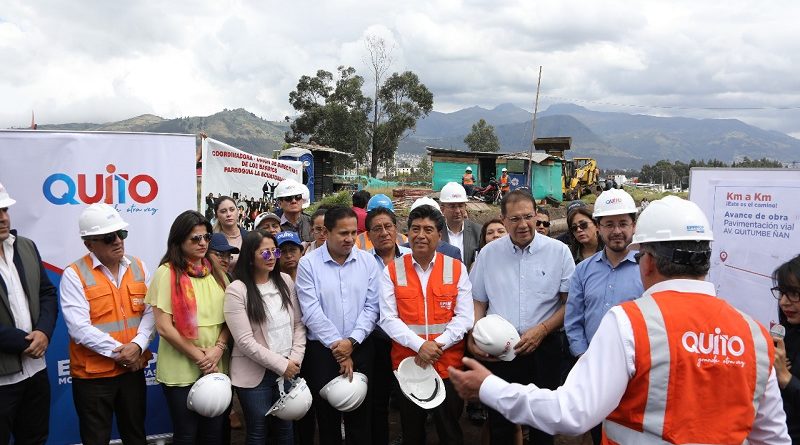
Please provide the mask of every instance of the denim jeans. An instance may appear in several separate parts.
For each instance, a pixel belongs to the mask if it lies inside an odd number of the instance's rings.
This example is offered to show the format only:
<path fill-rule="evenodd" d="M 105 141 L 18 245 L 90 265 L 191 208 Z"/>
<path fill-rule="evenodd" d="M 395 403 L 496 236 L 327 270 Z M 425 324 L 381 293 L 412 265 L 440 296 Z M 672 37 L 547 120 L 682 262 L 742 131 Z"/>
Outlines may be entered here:
<path fill-rule="evenodd" d="M 268 431 L 271 443 L 282 445 L 292 445 L 293 439 L 292 422 L 271 415 L 266 417 L 267 412 L 276 401 L 280 399 L 280 394 L 277 381 L 278 376 L 267 369 L 261 382 L 255 388 L 236 388 L 242 408 L 245 420 L 247 445 L 265 445 Z M 291 386 L 290 382 L 284 381 L 284 391 L 288 392 Z"/>
<path fill-rule="evenodd" d="M 173 445 L 189 445 L 193 444 L 214 445 L 226 443 L 226 426 L 228 419 L 230 407 L 219 417 L 207 418 L 187 408 L 187 397 L 192 386 L 169 386 L 162 384 L 163 389 L 173 426 Z"/>

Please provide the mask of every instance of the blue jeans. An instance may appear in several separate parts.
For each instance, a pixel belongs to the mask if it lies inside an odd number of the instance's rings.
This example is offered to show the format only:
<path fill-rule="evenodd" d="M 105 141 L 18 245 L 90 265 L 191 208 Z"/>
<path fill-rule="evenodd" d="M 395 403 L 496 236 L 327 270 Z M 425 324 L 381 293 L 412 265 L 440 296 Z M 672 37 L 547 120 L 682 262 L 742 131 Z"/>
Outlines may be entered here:
<path fill-rule="evenodd" d="M 266 417 L 267 412 L 276 401 L 280 399 L 280 393 L 276 380 L 278 376 L 267 369 L 261 382 L 255 388 L 247 388 L 235 387 L 242 407 L 245 420 L 247 445 L 265 445 L 269 427 L 270 443 L 282 445 L 292 445 L 293 438 L 292 422 L 271 415 Z M 292 385 L 286 380 L 284 389 L 287 393 Z"/>

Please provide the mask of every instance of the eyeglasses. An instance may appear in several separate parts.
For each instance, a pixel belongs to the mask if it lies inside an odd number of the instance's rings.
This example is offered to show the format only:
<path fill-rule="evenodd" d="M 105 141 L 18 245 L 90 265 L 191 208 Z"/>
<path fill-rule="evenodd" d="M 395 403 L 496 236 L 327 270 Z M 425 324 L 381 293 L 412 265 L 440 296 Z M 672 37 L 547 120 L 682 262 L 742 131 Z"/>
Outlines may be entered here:
<path fill-rule="evenodd" d="M 370 228 L 370 231 L 375 234 L 379 234 L 383 232 L 384 231 L 389 232 L 395 228 L 395 224 L 389 223 L 388 223 L 381 225 L 377 225 Z"/>
<path fill-rule="evenodd" d="M 532 220 L 535 216 L 535 214 L 527 214 L 527 215 L 508 217 L 507 220 L 513 224 L 517 224 L 524 220 L 525 221 L 527 222 Z"/>
<path fill-rule="evenodd" d="M 272 259 L 279 259 L 281 256 L 281 250 L 277 248 L 273 248 L 271 249 L 267 249 L 263 250 L 260 254 L 262 258 L 266 261 L 268 261 Z"/>
<path fill-rule="evenodd" d="M 800 289 L 796 288 L 782 288 L 777 286 L 770 289 L 774 297 L 778 300 L 780 300 L 782 296 L 786 296 L 790 302 L 800 302 Z"/>
<path fill-rule="evenodd" d="M 641 258 L 648 252 L 640 251 L 638 253 L 634 254 L 634 259 L 637 265 L 638 264 L 639 264 L 641 260 Z"/>
<path fill-rule="evenodd" d="M 542 221 L 538 220 L 536 221 L 536 225 L 537 227 L 541 226 L 547 228 L 549 228 L 551 224 L 549 221 Z"/>
<path fill-rule="evenodd" d="M 121 241 L 122 240 L 126 239 L 128 235 L 128 230 L 117 230 L 117 231 L 105 234 L 101 237 L 95 238 L 87 238 L 88 241 L 100 241 L 108 245 L 113 244 L 118 237 Z"/>
<path fill-rule="evenodd" d="M 621 230 L 625 230 L 634 226 L 629 222 L 624 221 L 617 224 L 611 223 L 601 224 L 599 225 L 605 229 L 614 231 L 614 229 L 618 228 Z"/>
<path fill-rule="evenodd" d="M 577 224 L 573 224 L 570 228 L 571 233 L 572 232 L 576 232 L 580 229 L 582 231 L 586 231 L 589 226 L 589 222 L 587 221 L 583 221 Z"/>
<path fill-rule="evenodd" d="M 311 231 L 316 234 L 318 234 L 323 233 L 324 229 L 324 227 L 320 227 L 314 226 L 316 227 L 312 227 Z"/>
<path fill-rule="evenodd" d="M 282 197 L 279 199 L 286 202 L 297 201 L 302 201 L 303 199 L 302 195 L 293 195 L 295 196 L 290 196 Z"/>
<path fill-rule="evenodd" d="M 212 238 L 212 234 L 210 233 L 206 233 L 204 234 L 200 234 L 189 237 L 189 240 L 196 244 L 198 244 L 202 241 L 204 240 L 209 243 Z"/>

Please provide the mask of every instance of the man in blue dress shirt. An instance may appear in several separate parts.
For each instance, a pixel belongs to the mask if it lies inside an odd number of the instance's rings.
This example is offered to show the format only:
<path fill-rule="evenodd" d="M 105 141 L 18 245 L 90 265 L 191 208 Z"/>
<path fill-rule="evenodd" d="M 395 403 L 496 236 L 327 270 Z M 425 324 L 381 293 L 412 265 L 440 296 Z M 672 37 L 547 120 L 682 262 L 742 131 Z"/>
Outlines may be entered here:
<path fill-rule="evenodd" d="M 516 357 L 511 362 L 499 361 L 478 348 L 470 336 L 467 343 L 470 352 L 496 374 L 511 382 L 523 384 L 533 383 L 540 387 L 555 389 L 559 385 L 561 346 L 559 331 L 563 325 L 564 307 L 570 280 L 575 267 L 568 247 L 559 241 L 536 233 L 536 205 L 529 191 L 516 190 L 506 194 L 501 203 L 501 218 L 509 234 L 486 245 L 480 252 L 470 273 L 475 311 L 476 322 L 488 314 L 498 314 L 515 326 L 521 337 L 515 348 Z M 520 438 L 518 428 L 496 411 L 489 409 L 490 442 L 494 445 L 515 443 Z M 553 444 L 553 436 L 534 429 L 531 438 L 535 444 Z"/>
<path fill-rule="evenodd" d="M 572 355 L 577 358 L 586 351 L 606 312 L 619 303 L 638 298 L 644 291 L 640 275 L 639 267 L 634 258 L 635 251 L 630 251 L 628 247 L 634 234 L 637 208 L 632 197 L 625 190 L 611 189 L 599 195 L 592 214 L 606 248 L 579 263 L 571 279 L 564 324 Z M 593 442 L 599 445 L 601 438 L 601 429 L 599 425 L 591 430 Z"/>
<path fill-rule="evenodd" d="M 341 443 L 341 420 L 343 415 L 348 444 L 369 444 L 371 440 L 370 404 L 368 399 L 352 412 L 341 413 L 320 397 L 319 392 L 325 384 L 340 374 L 351 377 L 354 370 L 363 373 L 370 379 L 373 360 L 373 348 L 369 337 L 379 317 L 378 294 L 381 270 L 372 254 L 354 247 L 357 232 L 357 218 L 351 208 L 335 207 L 325 213 L 324 223 L 327 234 L 327 242 L 302 258 L 298 267 L 296 288 L 308 339 L 303 366 L 303 374 L 313 395 L 321 445 Z"/>

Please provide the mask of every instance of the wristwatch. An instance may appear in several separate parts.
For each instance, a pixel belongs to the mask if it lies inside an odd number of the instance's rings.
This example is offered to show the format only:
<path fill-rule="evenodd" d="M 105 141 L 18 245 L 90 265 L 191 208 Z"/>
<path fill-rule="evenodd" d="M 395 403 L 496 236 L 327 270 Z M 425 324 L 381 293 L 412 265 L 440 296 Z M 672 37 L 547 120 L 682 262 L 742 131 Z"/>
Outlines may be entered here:
<path fill-rule="evenodd" d="M 354 349 L 355 348 L 358 346 L 359 346 L 359 342 L 352 337 L 348 337 L 348 339 L 351 343 L 351 345 Z"/>

